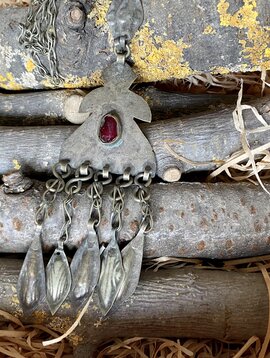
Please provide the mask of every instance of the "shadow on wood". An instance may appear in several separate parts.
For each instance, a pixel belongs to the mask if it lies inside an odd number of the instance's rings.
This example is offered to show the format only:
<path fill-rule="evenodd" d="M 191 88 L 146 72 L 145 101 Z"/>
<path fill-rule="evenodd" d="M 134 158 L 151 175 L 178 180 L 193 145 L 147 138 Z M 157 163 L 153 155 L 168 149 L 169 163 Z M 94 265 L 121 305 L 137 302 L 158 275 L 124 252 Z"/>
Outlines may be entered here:
<path fill-rule="evenodd" d="M 143 272 L 135 294 L 103 320 L 100 320 L 100 316 L 95 299 L 82 321 L 81 325 L 75 333 L 83 339 L 74 357 L 90 357 L 82 353 L 92 351 L 102 342 L 115 337 L 132 337 L 136 336 L 155 337 L 177 337 L 212 338 L 229 341 L 241 341 L 254 336 L 263 337 L 266 332 L 268 316 L 268 297 L 266 285 L 261 274 L 257 273 L 244 273 L 186 268 L 182 269 L 151 271 Z M 0 309 L 21 315 L 16 294 L 16 286 L 18 275 L 22 262 L 18 260 L 1 259 L 0 266 Z M 72 324 L 75 313 L 74 308 L 67 302 L 59 312 L 57 317 L 51 317 L 45 304 L 35 313 L 34 317 L 24 317 L 23 321 L 44 323 L 63 332 Z"/>
<path fill-rule="evenodd" d="M 251 184 L 229 184 L 221 183 L 211 184 L 189 183 L 174 183 L 172 184 L 152 184 L 151 189 L 151 198 L 150 203 L 153 210 L 154 229 L 146 235 L 144 254 L 145 258 L 165 256 L 192 257 L 200 257 L 220 259 L 260 255 L 270 253 L 269 239 L 270 225 L 269 196 L 258 186 Z M 13 253 L 26 252 L 33 238 L 35 213 L 41 200 L 41 196 L 44 190 L 44 183 L 35 182 L 35 186 L 21 194 L 5 194 L 2 187 L 0 191 L 0 252 L 6 252 Z M 88 217 L 91 203 L 85 194 L 77 194 L 73 200 L 74 214 L 67 245 L 70 249 L 78 245 L 86 234 Z M 61 208 L 61 195 L 49 211 L 49 215 L 44 224 L 43 246 L 45 251 L 51 250 L 56 243 L 63 225 L 63 214 Z M 120 234 L 120 241 L 130 240 L 137 231 L 141 216 L 139 203 L 135 202 L 131 188 L 125 197 L 125 208 L 123 214 L 123 228 Z M 111 202 L 108 196 L 107 188 L 104 194 L 102 221 L 100 227 L 100 237 L 105 241 L 109 241 L 111 230 L 110 224 L 111 212 Z"/>
<path fill-rule="evenodd" d="M 204 171 L 213 170 L 232 154 L 242 148 L 239 132 L 235 128 L 232 116 L 233 108 L 182 118 L 178 118 L 164 121 L 157 121 L 150 124 L 139 125 L 151 144 L 156 156 L 157 166 L 157 175 L 163 179 L 169 180 L 167 174 L 172 168 L 177 170 L 179 174 L 195 171 Z M 68 136 L 75 130 L 77 126 L 14 127 L 9 127 L 1 126 L 0 131 L 0 159 L 0 174 L 4 174 L 19 166 L 25 174 L 42 173 L 50 173 L 53 165 L 58 162 L 61 145 Z M 269 133 L 264 132 L 247 135 L 252 149 L 269 142 Z M 269 98 L 263 98 L 252 103 L 263 116 L 266 122 L 270 123 Z M 258 127 L 258 121 L 251 110 L 245 110 L 243 115 L 246 123 L 246 128 L 250 129 Z M 170 182 L 176 179 L 169 177 Z"/>

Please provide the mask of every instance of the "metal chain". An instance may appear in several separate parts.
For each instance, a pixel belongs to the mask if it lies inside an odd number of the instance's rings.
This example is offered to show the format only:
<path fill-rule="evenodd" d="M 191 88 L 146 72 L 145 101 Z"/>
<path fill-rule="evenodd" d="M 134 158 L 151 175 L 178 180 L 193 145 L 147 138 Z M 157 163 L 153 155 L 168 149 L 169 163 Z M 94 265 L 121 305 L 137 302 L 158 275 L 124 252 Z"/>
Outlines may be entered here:
<path fill-rule="evenodd" d="M 130 55 L 130 49 L 127 43 L 126 37 L 124 36 L 123 36 L 116 39 L 115 38 L 114 45 L 114 53 L 116 54 L 118 63 L 124 64 L 126 60 Z"/>
<path fill-rule="evenodd" d="M 132 177 L 130 175 L 130 168 L 128 168 L 123 172 L 125 173 L 117 178 L 114 186 L 113 189 L 110 194 L 110 197 L 112 201 L 112 216 L 111 223 L 112 229 L 118 232 L 122 229 L 123 224 L 122 219 L 122 214 L 124 207 L 124 200 L 125 194 L 124 189 L 132 185 L 133 181 Z"/>
<path fill-rule="evenodd" d="M 140 0 L 112 0 L 109 10 L 107 14 L 107 19 L 114 41 L 114 50 L 117 57 L 117 62 L 124 64 L 126 59 L 130 56 L 130 50 L 127 44 L 128 44 L 133 37 L 136 32 L 142 24 L 144 15 L 142 1 Z"/>
<path fill-rule="evenodd" d="M 58 70 L 58 64 L 56 52 L 56 25 L 57 9 L 56 0 L 33 0 L 29 8 L 25 24 L 20 24 L 21 32 L 19 39 L 20 44 L 24 45 L 25 48 L 29 50 L 33 59 L 34 60 L 40 75 L 44 78 L 50 75 L 54 84 L 59 84 L 62 79 Z M 47 56 L 48 66 L 46 66 L 41 60 L 40 56 Z"/>
<path fill-rule="evenodd" d="M 84 162 L 75 172 L 75 177 L 70 179 L 65 186 L 65 191 L 67 196 L 63 203 L 64 210 L 65 216 L 65 223 L 62 229 L 62 232 L 60 236 L 60 246 L 63 245 L 63 242 L 68 240 L 70 227 L 71 227 L 73 211 L 72 203 L 75 195 L 81 191 L 83 182 L 90 180 L 93 176 L 93 171 L 90 166 L 89 162 Z"/>
<path fill-rule="evenodd" d="M 149 187 L 152 181 L 151 174 L 151 170 L 150 168 L 146 168 L 144 172 L 137 175 L 134 180 L 135 185 L 137 186 L 134 191 L 134 196 L 135 200 L 139 202 L 141 205 L 142 219 L 140 225 L 140 227 L 145 226 L 144 233 L 147 233 L 151 231 L 153 227 L 153 217 L 151 208 L 149 202 L 150 198 Z"/>
<path fill-rule="evenodd" d="M 98 171 L 94 176 L 94 181 L 88 186 L 87 191 L 86 190 L 87 195 L 91 201 L 91 205 L 89 215 L 89 219 L 88 223 L 93 227 L 96 228 L 100 225 L 101 217 L 101 213 L 102 203 L 103 201 L 102 196 L 104 188 L 104 186 L 110 184 L 112 180 L 112 176 L 109 172 L 109 167 L 104 167 L 103 171 Z"/>
<path fill-rule="evenodd" d="M 67 162 L 62 161 L 54 165 L 52 170 L 55 178 L 49 179 L 46 183 L 46 189 L 42 196 L 42 201 L 37 210 L 35 217 L 35 221 L 36 225 L 41 225 L 48 213 L 49 208 L 54 202 L 57 196 L 57 194 L 64 190 L 65 186 L 65 180 L 71 173 L 71 169 Z"/>

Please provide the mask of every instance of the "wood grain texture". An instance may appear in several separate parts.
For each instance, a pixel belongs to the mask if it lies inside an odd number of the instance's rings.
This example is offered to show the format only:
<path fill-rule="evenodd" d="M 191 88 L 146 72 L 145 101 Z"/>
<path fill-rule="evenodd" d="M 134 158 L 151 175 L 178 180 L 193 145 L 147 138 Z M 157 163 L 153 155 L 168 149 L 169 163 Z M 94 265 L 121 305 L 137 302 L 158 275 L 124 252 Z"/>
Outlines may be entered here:
<path fill-rule="evenodd" d="M 87 91 L 69 90 L 37 91 L 13 94 L 0 94 L 0 126 L 21 126 L 63 124 L 68 124 L 67 119 L 72 118 L 78 115 L 79 107 L 80 103 L 79 98 L 83 99 Z M 162 91 L 151 86 L 135 90 L 135 92 L 142 96 L 148 103 L 151 109 L 153 116 L 153 120 L 158 119 L 170 118 L 186 114 L 209 110 L 209 107 L 227 105 L 236 103 L 237 95 L 211 94 L 198 94 L 182 93 L 167 91 Z M 68 104 L 71 97 L 78 99 L 73 102 L 73 109 Z M 252 98 L 249 96 L 245 96 L 246 101 Z"/>
<path fill-rule="evenodd" d="M 133 296 L 128 299 L 124 304 L 112 311 L 105 319 L 100 321 L 100 313 L 97 307 L 96 296 L 91 304 L 76 333 L 83 339 L 75 357 L 90 357 L 81 352 L 94 351 L 98 344 L 114 337 L 132 337 L 136 336 L 157 337 L 177 337 L 212 338 L 230 341 L 243 341 L 253 336 L 264 337 L 267 328 L 268 306 L 268 299 L 267 290 L 262 275 L 258 273 L 244 273 L 184 268 L 182 269 L 152 271 L 142 272 L 139 284 Z M 22 261 L 2 258 L 0 264 L 0 309 L 13 313 L 21 314 L 16 295 L 16 284 Z M 58 311 L 57 317 L 51 317 L 46 304 L 42 304 L 33 317 L 23 317 L 24 322 L 35 322 L 45 323 L 54 328 L 59 328 L 63 331 L 72 324 L 76 312 L 74 306 L 67 304 Z"/>
<path fill-rule="evenodd" d="M 163 121 L 157 121 L 150 124 L 142 124 L 140 127 L 150 142 L 155 153 L 157 164 L 157 175 L 163 179 L 167 170 L 173 167 L 177 168 L 183 173 L 213 170 L 232 154 L 242 148 L 239 133 L 235 128 L 232 116 L 233 108 L 229 108 L 208 113 Z M 22 171 L 29 176 L 35 173 L 50 173 L 52 165 L 58 161 L 61 145 L 76 129 L 76 126 L 13 127 L 2 126 L 0 130 L 0 175 L 14 169 L 14 165 L 20 165 Z M 267 123 L 270 123 L 269 98 L 263 98 L 252 103 L 263 116 Z M 269 141 L 269 133 L 265 132 L 248 135 L 251 148 L 257 147 Z M 251 110 L 245 110 L 243 115 L 248 129 L 259 127 L 259 123 Z M 178 158 L 177 154 L 194 163 L 187 162 Z"/>
<path fill-rule="evenodd" d="M 191 75 L 205 72 L 222 73 L 259 70 L 263 67 L 268 69 L 270 60 L 268 52 L 269 37 L 268 18 L 270 6 L 268 0 L 256 0 L 251 4 L 229 0 L 205 0 L 202 5 L 199 0 L 184 1 L 164 0 L 160 3 L 156 1 L 144 1 L 144 23 L 133 39 L 131 45 L 132 60 L 140 82 L 147 82 L 177 78 L 185 78 Z M 114 60 L 113 45 L 106 20 L 106 15 L 110 2 L 83 0 L 70 1 L 60 2 L 56 23 L 58 40 L 56 51 L 59 59 L 59 70 L 65 79 L 59 87 L 72 88 L 95 86 L 102 82 L 101 72 L 108 64 Z M 51 88 L 55 86 L 51 83 L 50 78 L 41 78 L 29 53 L 18 41 L 20 31 L 19 24 L 25 22 L 27 9 L 19 8 L 15 9 L 0 9 L 0 32 L 1 36 L 0 45 L 0 61 L 2 65 L 0 69 L 0 86 L 10 90 Z M 71 5 L 83 7 L 85 17 L 74 27 L 69 20 L 69 12 Z"/>
<path fill-rule="evenodd" d="M 174 183 L 170 184 L 152 184 L 151 189 L 151 197 L 150 202 L 153 209 L 154 229 L 145 237 L 144 258 L 165 256 L 188 257 L 202 257 L 216 259 L 224 259 L 258 255 L 270 253 L 269 241 L 270 223 L 269 196 L 258 186 L 250 184 L 229 184 L 221 183 L 211 184 L 189 183 Z M 0 191 L 0 252 L 18 253 L 26 252 L 33 238 L 35 212 L 41 200 L 41 196 L 44 190 L 44 185 L 36 181 L 34 187 L 21 194 L 5 194 L 2 187 Z M 85 194 L 76 195 L 73 203 L 74 209 L 74 214 L 67 245 L 70 249 L 78 245 L 86 234 L 90 203 Z M 63 214 L 60 195 L 49 212 L 43 228 L 43 243 L 44 251 L 50 251 L 56 243 L 63 225 Z M 126 193 L 123 220 L 123 228 L 120 235 L 120 241 L 126 241 L 131 239 L 137 231 L 141 216 L 139 203 L 135 202 L 131 191 Z M 108 191 L 105 191 L 104 197 L 102 221 L 99 229 L 100 241 L 110 241 L 110 234 L 111 202 L 108 197 Z"/>

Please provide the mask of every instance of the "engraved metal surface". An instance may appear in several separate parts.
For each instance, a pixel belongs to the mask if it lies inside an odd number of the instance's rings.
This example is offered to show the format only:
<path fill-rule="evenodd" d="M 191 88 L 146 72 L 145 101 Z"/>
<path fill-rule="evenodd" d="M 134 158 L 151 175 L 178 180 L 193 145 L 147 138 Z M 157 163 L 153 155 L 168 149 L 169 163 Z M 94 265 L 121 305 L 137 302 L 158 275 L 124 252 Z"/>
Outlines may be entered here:
<path fill-rule="evenodd" d="M 121 37 L 125 37 L 129 41 L 133 37 L 135 33 L 141 25 L 143 21 L 144 14 L 143 13 L 143 8 L 141 0 L 113 0 L 110 6 L 109 10 L 107 14 L 107 20 L 114 39 Z"/>
<path fill-rule="evenodd" d="M 127 245 L 121 252 L 123 263 L 124 270 L 125 274 L 123 282 L 121 287 L 118 293 L 114 306 L 118 306 L 131 296 L 135 291 L 139 281 L 140 276 L 143 257 L 144 237 L 144 227 L 141 227 L 137 234 Z"/>
<path fill-rule="evenodd" d="M 113 231 L 111 240 L 108 245 L 103 252 L 101 258 L 101 269 L 100 276 L 97 288 L 99 299 L 100 308 L 104 316 L 107 314 L 113 305 L 123 282 L 125 275 L 120 250 L 118 246 L 116 235 L 117 231 Z"/>
<path fill-rule="evenodd" d="M 59 247 L 55 249 L 55 250 L 46 268 L 46 273 L 47 295 L 47 301 L 52 314 L 53 316 L 66 298 L 70 291 L 71 285 L 71 275 L 66 255 L 63 248 Z"/>
<path fill-rule="evenodd" d="M 46 295 L 45 284 L 45 272 L 42 253 L 42 249 L 40 236 L 33 240 L 29 248 L 19 275 L 17 286 L 18 297 L 22 308 L 25 313 L 30 313 L 37 308 L 37 307 L 44 299 Z"/>
<path fill-rule="evenodd" d="M 70 267 L 71 271 L 72 279 L 72 287 L 70 296 L 75 305 L 81 305 L 85 299 L 91 295 L 95 288 L 97 284 L 99 278 L 100 270 L 100 260 L 99 247 L 97 235 L 94 229 L 90 229 L 87 235 L 79 247 L 74 256 Z"/>
<path fill-rule="evenodd" d="M 130 86 L 136 78 L 136 76 L 128 65 L 120 65 L 115 63 L 104 71 L 104 77 L 105 83 L 104 87 L 96 89 L 87 95 L 83 100 L 80 109 L 81 112 L 87 112 L 90 114 L 88 118 L 63 144 L 60 155 L 60 160 L 69 160 L 70 165 L 74 168 L 78 167 L 85 161 L 91 161 L 91 164 L 94 169 L 102 170 L 104 166 L 109 165 L 111 173 L 122 174 L 128 166 L 131 168 L 131 174 L 135 175 L 143 171 L 146 166 L 151 166 L 151 175 L 155 176 L 156 166 L 155 156 L 150 144 L 134 120 L 136 118 L 147 122 L 151 122 L 151 112 L 147 103 L 139 96 L 129 90 Z M 105 115 L 111 113 L 117 116 L 121 124 L 121 137 L 113 144 L 104 143 L 99 139 L 98 135 L 101 122 Z"/>

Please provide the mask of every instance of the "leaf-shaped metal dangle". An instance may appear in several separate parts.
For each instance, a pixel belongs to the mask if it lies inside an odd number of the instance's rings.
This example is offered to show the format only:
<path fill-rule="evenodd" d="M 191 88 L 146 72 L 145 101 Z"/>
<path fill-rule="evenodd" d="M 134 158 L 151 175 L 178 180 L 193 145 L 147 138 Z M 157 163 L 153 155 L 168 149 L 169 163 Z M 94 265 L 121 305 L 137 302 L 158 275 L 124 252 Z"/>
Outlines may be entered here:
<path fill-rule="evenodd" d="M 65 253 L 63 249 L 63 243 L 60 241 L 58 246 L 55 250 L 47 266 L 46 271 L 47 297 L 47 301 L 52 315 L 55 314 L 58 309 L 66 298 L 70 291 L 71 285 L 71 275 L 67 258 Z"/>
<path fill-rule="evenodd" d="M 22 267 L 20 273 L 18 281 L 17 286 L 18 297 L 23 310 L 26 313 L 30 313 L 42 302 L 46 295 L 45 288 L 45 273 L 42 252 L 41 240 L 40 236 L 33 240 L 29 248 L 27 253 Z"/>
<path fill-rule="evenodd" d="M 100 307 L 102 312 L 105 316 L 109 311 L 114 303 L 123 282 L 125 274 L 124 271 L 121 254 L 117 241 L 117 231 L 114 230 L 112 233 L 112 237 L 108 245 L 103 252 L 101 258 L 101 268 L 100 277 L 98 285 L 98 292 L 100 303 Z"/>
<path fill-rule="evenodd" d="M 99 247 L 98 240 L 96 232 L 94 228 L 90 228 L 88 233 L 86 237 L 76 252 L 73 259 L 70 267 L 71 271 L 72 279 L 73 285 L 72 283 L 71 296 L 73 302 L 77 305 L 81 305 L 85 299 L 91 295 L 95 288 L 97 284 L 99 278 L 100 270 L 100 260 Z"/>
<path fill-rule="evenodd" d="M 143 257 L 144 239 L 145 226 L 143 225 L 137 234 L 127 245 L 121 252 L 122 256 L 123 264 L 125 275 L 122 285 L 118 293 L 116 301 L 114 306 L 118 306 L 131 296 L 135 291 L 138 284 L 141 271 L 142 261 Z"/>

